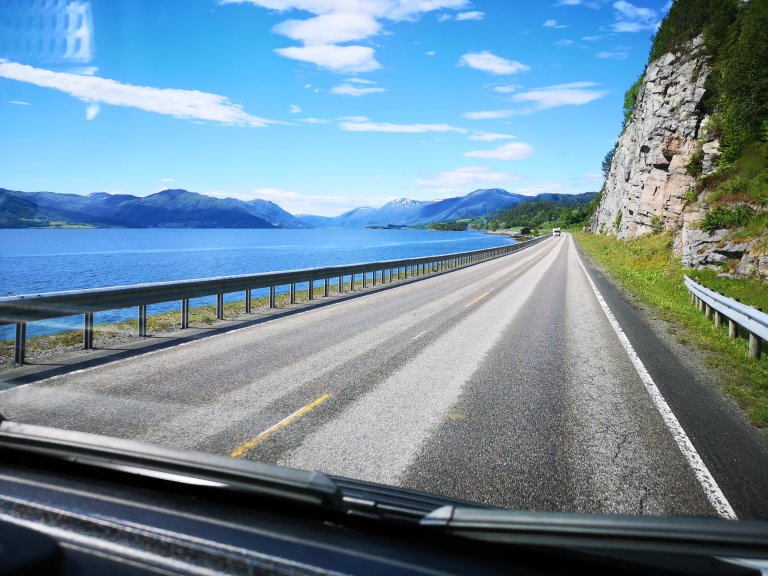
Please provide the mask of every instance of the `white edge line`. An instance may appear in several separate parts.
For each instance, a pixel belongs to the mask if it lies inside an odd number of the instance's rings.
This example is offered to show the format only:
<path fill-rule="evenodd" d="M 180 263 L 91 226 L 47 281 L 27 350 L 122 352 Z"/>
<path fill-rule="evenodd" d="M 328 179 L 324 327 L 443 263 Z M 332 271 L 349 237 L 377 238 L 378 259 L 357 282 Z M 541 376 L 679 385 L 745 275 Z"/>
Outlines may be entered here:
<path fill-rule="evenodd" d="M 412 340 L 415 340 L 426 334 L 429 331 L 424 331 L 420 333 L 412 338 Z"/>
<path fill-rule="evenodd" d="M 577 252 L 577 259 L 599 303 L 647 390 L 653 402 L 671 433 L 678 447 L 689 464 L 702 487 L 708 500 L 720 517 L 734 520 L 738 519 L 733 509 L 672 411 L 639 357 L 594 283 Z"/>

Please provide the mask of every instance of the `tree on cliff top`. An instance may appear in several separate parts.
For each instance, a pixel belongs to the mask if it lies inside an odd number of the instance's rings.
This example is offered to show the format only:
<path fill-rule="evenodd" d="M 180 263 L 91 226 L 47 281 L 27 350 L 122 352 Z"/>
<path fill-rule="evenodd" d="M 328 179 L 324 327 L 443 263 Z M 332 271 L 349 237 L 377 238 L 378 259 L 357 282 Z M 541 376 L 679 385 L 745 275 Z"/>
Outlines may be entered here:
<path fill-rule="evenodd" d="M 723 154 L 721 164 L 729 165 L 739 158 L 748 145 L 768 136 L 764 133 L 768 119 L 768 0 L 752 0 L 743 6 L 738 18 L 731 28 L 714 66 L 711 84 L 716 95 L 715 109 L 722 133 L 721 140 Z"/>
<path fill-rule="evenodd" d="M 736 19 L 739 11 L 740 0 L 675 0 L 668 13 L 662 20 L 655 35 L 649 58 L 651 62 L 666 53 L 676 51 L 682 48 L 684 44 L 703 33 L 707 50 L 712 56 L 716 54 L 728 35 L 729 28 Z"/>

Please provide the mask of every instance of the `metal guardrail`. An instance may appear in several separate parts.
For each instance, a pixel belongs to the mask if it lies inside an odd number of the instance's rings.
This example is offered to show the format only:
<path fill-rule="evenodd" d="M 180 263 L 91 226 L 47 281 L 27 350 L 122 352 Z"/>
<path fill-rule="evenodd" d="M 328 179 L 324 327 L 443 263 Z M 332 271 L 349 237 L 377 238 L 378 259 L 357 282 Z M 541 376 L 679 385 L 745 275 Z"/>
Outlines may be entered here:
<path fill-rule="evenodd" d="M 768 341 L 768 315 L 757 308 L 749 306 L 720 294 L 705 287 L 686 276 L 683 281 L 691 294 L 691 302 L 706 314 L 707 318 L 713 318 L 716 328 L 722 326 L 723 319 L 727 317 L 729 324 L 729 337 L 734 338 L 738 337 L 739 327 L 745 328 L 749 335 L 749 352 L 751 357 L 757 359 L 761 354 L 761 340 Z"/>
<path fill-rule="evenodd" d="M 308 284 L 308 296 L 311 301 L 315 298 L 315 283 L 322 281 L 322 295 L 328 297 L 333 280 L 337 279 L 336 287 L 339 293 L 344 292 L 347 276 L 350 291 L 354 291 L 357 279 L 361 278 L 363 287 L 367 287 L 369 280 L 374 286 L 379 282 L 385 284 L 389 273 L 389 282 L 422 275 L 446 269 L 462 267 L 513 253 L 542 241 L 549 236 L 544 236 L 527 241 L 506 246 L 443 255 L 306 269 L 198 279 L 13 296 L 0 298 L 0 325 L 16 324 L 14 360 L 17 364 L 24 364 L 26 345 L 26 326 L 27 322 L 84 314 L 83 349 L 93 349 L 94 312 L 138 306 L 138 332 L 141 337 L 147 336 L 147 305 L 180 300 L 181 304 L 181 329 L 189 328 L 189 302 L 191 298 L 217 295 L 217 319 L 224 319 L 224 294 L 245 291 L 245 313 L 251 314 L 252 290 L 269 288 L 269 308 L 276 308 L 277 286 L 290 286 L 290 304 L 296 303 L 296 284 Z"/>

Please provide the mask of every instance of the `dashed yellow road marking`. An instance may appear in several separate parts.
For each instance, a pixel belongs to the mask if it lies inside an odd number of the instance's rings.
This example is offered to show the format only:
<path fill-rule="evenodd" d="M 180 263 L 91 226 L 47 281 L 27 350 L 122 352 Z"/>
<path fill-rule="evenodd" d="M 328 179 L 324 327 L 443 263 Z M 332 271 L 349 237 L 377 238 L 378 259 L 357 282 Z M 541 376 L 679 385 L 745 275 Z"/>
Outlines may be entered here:
<path fill-rule="evenodd" d="M 465 308 L 471 306 L 475 304 L 484 298 L 488 296 L 491 292 L 492 291 L 488 291 L 473 300 L 464 306 Z"/>
<path fill-rule="evenodd" d="M 243 456 L 247 451 L 264 442 L 272 435 L 279 430 L 293 422 L 311 411 L 328 400 L 332 396 L 329 394 L 325 394 L 301 408 L 284 419 L 264 431 L 257 436 L 237 447 L 229 456 L 236 458 Z"/>

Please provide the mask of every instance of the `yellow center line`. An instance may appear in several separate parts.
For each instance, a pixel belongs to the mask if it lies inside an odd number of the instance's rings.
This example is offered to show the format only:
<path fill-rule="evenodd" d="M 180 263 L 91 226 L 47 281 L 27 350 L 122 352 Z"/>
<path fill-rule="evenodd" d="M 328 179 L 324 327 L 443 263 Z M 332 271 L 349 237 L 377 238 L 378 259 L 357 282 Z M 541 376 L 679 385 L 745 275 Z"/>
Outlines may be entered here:
<path fill-rule="evenodd" d="M 464 306 L 465 308 L 471 306 L 475 304 L 484 298 L 488 296 L 491 292 L 492 291 L 488 291 L 473 300 Z"/>
<path fill-rule="evenodd" d="M 329 399 L 332 394 L 325 394 L 301 408 L 284 419 L 264 431 L 257 436 L 237 447 L 229 456 L 236 458 L 243 456 L 249 450 L 265 441 L 276 432 L 286 426 L 308 413 Z"/>

